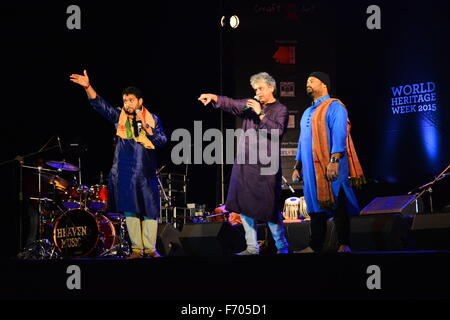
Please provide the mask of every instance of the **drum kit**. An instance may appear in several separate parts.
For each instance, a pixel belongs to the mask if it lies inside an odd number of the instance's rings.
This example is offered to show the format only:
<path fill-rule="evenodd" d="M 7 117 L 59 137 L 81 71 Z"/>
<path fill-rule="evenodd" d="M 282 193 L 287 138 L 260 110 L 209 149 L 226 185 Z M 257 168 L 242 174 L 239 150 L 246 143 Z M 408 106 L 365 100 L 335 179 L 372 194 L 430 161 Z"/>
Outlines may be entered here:
<path fill-rule="evenodd" d="M 97 257 L 127 257 L 130 253 L 130 247 L 127 239 L 125 217 L 117 213 L 107 213 L 108 199 L 107 186 L 102 183 L 102 175 L 99 183 L 88 187 L 77 182 L 76 177 L 70 182 L 59 176 L 65 172 L 79 172 L 79 167 L 64 161 L 46 161 L 46 165 L 52 168 L 34 167 L 22 165 L 23 168 L 31 169 L 37 177 L 38 183 L 38 196 L 28 198 L 34 204 L 39 216 L 38 223 L 38 239 L 26 248 L 19 254 L 19 258 L 43 259 L 62 258 Z M 44 182 L 51 186 L 51 191 L 44 193 L 42 189 Z"/>

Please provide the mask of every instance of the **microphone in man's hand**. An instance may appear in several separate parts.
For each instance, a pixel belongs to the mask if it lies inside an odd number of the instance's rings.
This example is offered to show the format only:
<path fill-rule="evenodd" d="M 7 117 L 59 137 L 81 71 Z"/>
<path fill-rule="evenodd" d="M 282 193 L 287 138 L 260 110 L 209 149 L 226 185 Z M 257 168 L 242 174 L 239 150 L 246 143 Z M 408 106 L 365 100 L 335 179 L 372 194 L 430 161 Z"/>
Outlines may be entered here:
<path fill-rule="evenodd" d="M 248 111 L 246 110 L 252 109 L 250 106 L 246 105 L 243 109 L 243 111 Z M 254 98 L 250 98 L 258 102 L 260 102 L 259 99 L 259 97 L 255 95 Z"/>
<path fill-rule="evenodd" d="M 138 132 L 139 132 L 139 134 L 142 129 L 142 121 L 140 120 L 136 120 Z M 142 111 L 138 109 L 135 111 L 135 115 L 136 115 Z"/>

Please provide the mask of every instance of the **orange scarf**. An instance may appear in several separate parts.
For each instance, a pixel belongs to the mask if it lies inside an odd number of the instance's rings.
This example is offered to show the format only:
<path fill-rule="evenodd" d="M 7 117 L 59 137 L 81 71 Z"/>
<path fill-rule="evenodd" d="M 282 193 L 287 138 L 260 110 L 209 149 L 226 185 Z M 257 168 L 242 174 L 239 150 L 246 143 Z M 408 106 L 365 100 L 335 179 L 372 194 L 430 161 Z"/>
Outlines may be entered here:
<path fill-rule="evenodd" d="M 119 117 L 118 126 L 115 134 L 123 139 L 128 139 L 126 132 L 126 123 L 128 119 L 128 115 L 125 112 L 123 107 Z M 141 130 L 139 136 L 137 137 L 134 136 L 134 130 L 133 133 L 133 138 L 137 142 L 141 144 L 148 149 L 155 149 L 155 147 L 151 141 L 147 137 L 145 130 Z M 142 105 L 142 113 L 145 123 L 150 125 L 153 129 L 155 126 L 155 121 L 151 113 Z"/>
<path fill-rule="evenodd" d="M 337 101 L 345 107 L 345 105 L 338 99 L 331 98 L 322 102 L 317 108 L 312 117 L 312 145 L 313 157 L 317 191 L 318 201 L 321 208 L 331 209 L 335 201 L 331 185 L 333 184 L 326 177 L 327 167 L 330 160 L 330 155 L 327 132 L 326 113 L 330 105 L 333 101 Z M 366 182 L 363 173 L 362 168 L 358 159 L 350 133 L 351 124 L 347 118 L 348 123 L 347 128 L 346 148 L 349 164 L 350 185 L 358 188 Z"/>

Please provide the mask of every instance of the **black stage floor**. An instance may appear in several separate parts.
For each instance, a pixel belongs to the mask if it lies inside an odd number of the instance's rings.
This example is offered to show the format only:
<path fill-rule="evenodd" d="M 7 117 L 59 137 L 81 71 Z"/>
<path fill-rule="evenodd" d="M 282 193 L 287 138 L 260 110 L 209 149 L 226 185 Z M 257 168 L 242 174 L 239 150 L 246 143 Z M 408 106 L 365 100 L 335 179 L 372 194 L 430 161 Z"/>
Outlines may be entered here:
<path fill-rule="evenodd" d="M 275 303 L 282 302 L 295 303 L 299 301 L 365 301 L 450 300 L 450 251 L 361 252 L 348 254 L 301 254 L 242 256 L 172 256 L 153 259 L 149 258 L 129 260 L 114 258 L 91 258 L 44 260 L 30 260 L 6 259 L 0 260 L 1 270 L 0 298 L 4 301 L 90 301 L 94 300 L 115 301 L 148 301 L 154 303 L 190 302 L 198 305 L 207 302 L 226 303 L 250 301 L 261 304 L 267 302 Z"/>

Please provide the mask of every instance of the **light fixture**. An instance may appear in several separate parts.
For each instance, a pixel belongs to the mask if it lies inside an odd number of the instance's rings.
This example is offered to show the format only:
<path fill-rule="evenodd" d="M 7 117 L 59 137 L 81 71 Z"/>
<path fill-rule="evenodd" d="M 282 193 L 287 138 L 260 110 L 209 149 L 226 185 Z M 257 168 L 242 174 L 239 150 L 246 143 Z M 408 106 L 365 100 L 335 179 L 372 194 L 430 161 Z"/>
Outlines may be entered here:
<path fill-rule="evenodd" d="M 239 19 L 237 15 L 234 15 L 230 17 L 230 24 L 231 28 L 236 29 L 239 25 Z"/>

